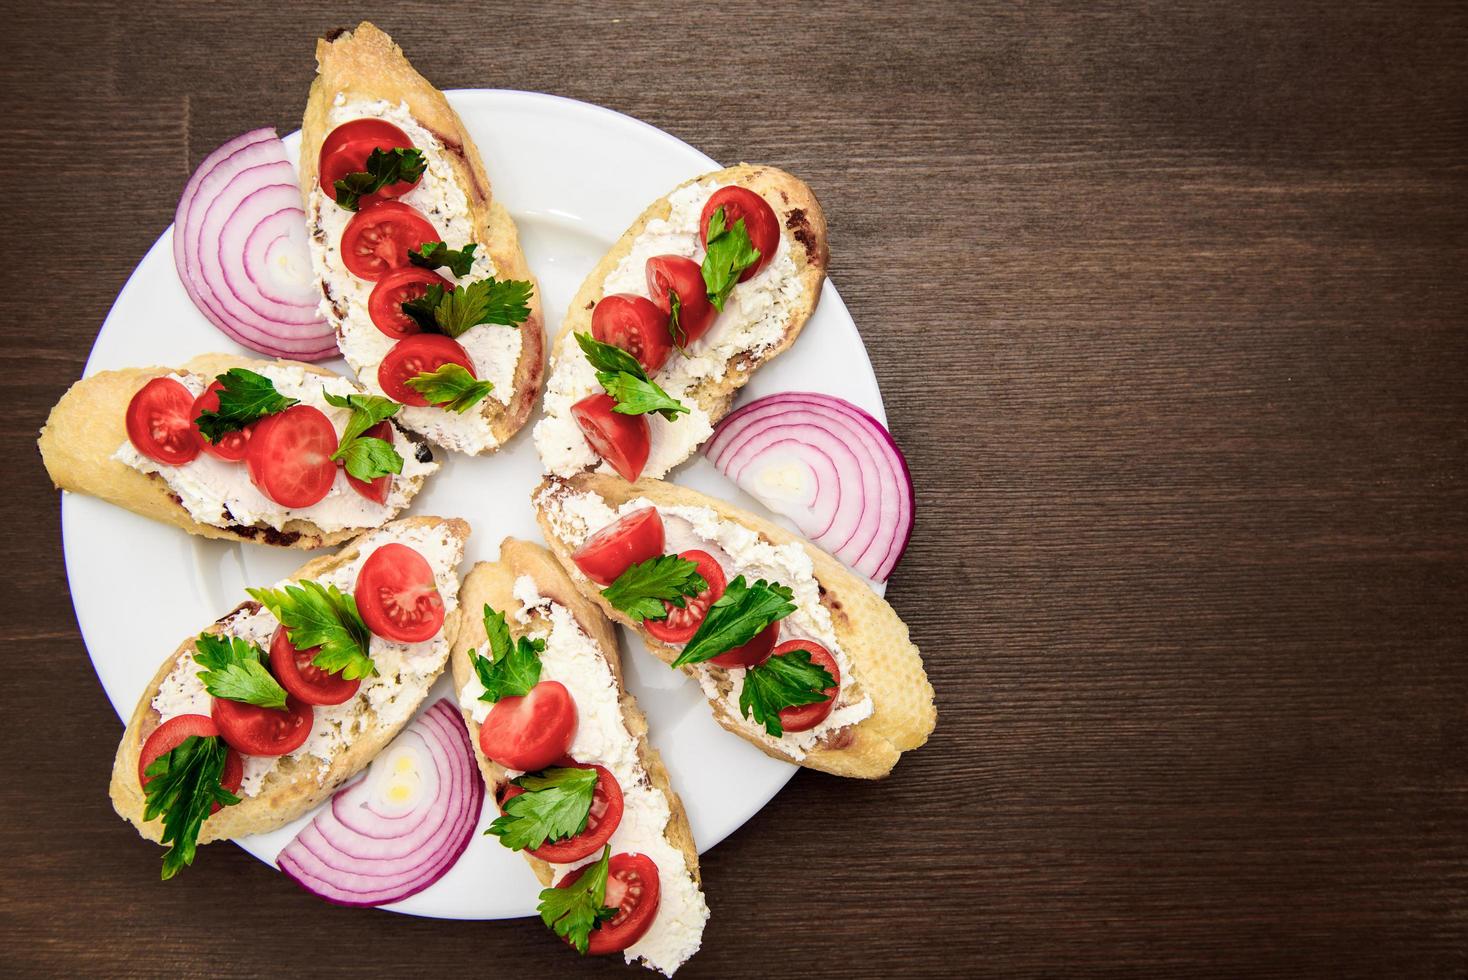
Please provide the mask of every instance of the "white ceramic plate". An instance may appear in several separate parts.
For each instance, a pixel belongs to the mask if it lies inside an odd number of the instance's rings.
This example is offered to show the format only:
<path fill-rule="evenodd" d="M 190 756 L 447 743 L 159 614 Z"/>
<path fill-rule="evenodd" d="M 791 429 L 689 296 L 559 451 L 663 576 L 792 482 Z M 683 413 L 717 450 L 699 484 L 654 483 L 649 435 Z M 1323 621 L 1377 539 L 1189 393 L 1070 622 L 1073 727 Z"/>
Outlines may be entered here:
<path fill-rule="evenodd" d="M 646 205 L 684 180 L 720 165 L 683 142 L 640 121 L 596 106 L 545 95 L 508 91 L 467 90 L 448 93 L 484 156 L 496 195 L 511 210 L 542 292 L 548 335 L 554 337 L 567 305 L 583 278 Z M 120 717 L 127 719 L 165 654 L 243 599 L 243 587 L 277 582 L 305 560 L 303 552 L 201 540 L 87 497 L 64 495 L 62 506 L 66 563 L 77 617 L 98 675 Z M 652 736 L 685 803 L 700 852 L 712 847 L 748 820 L 790 779 L 795 767 L 772 760 L 715 724 L 698 689 L 646 653 L 640 641 L 623 631 L 627 682 L 648 715 Z M 145 365 L 178 365 L 199 353 L 237 349 L 192 306 L 174 270 L 170 227 L 146 255 L 120 294 L 95 343 L 86 372 Z M 412 513 L 465 517 L 474 527 L 465 563 L 496 559 L 500 541 L 509 534 L 541 541 L 528 498 L 541 473 L 530 435 L 533 419 L 505 450 L 489 458 L 450 457 L 413 504 Z M 843 397 L 885 420 L 880 395 L 859 334 L 834 288 L 828 283 L 817 311 L 794 348 L 755 376 L 743 400 L 784 390 L 815 390 Z M 539 886 L 521 857 L 478 833 L 456 866 L 429 889 L 389 908 L 410 914 L 468 919 L 532 915 Z M 677 482 L 762 510 L 723 479 L 701 456 L 677 471 Z M 268 863 L 299 830 L 305 819 L 273 833 L 241 839 L 238 844 Z M 446 673 L 429 699 L 453 695 Z M 480 832 L 492 817 L 492 803 L 481 816 Z M 297 133 L 286 140 L 293 154 L 300 144 Z M 343 360 L 325 365 L 346 374 Z"/>

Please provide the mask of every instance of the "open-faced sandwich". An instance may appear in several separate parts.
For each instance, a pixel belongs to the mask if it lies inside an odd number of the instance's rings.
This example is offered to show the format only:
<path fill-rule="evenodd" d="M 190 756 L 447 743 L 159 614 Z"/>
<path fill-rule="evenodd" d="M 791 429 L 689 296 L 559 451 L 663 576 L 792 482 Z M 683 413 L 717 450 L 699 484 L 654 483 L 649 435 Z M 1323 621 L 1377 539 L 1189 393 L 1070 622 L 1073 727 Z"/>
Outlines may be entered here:
<path fill-rule="evenodd" d="M 91 495 L 201 536 L 310 549 L 339 544 L 364 530 L 382 526 L 403 510 L 438 466 L 424 441 L 395 425 L 400 406 L 319 367 L 288 361 L 257 361 L 230 355 L 203 355 L 178 369 L 142 368 L 101 372 L 75 383 L 52 410 L 38 443 L 52 483 L 63 490 Z"/>
<path fill-rule="evenodd" d="M 478 150 L 444 96 L 413 69 L 391 37 L 365 22 L 317 43 L 318 72 L 305 110 L 299 168 L 313 268 L 322 292 L 322 312 L 335 331 L 339 347 L 363 385 L 405 405 L 399 421 L 447 449 L 470 454 L 492 453 L 526 423 L 543 379 L 543 325 L 540 300 L 508 212 L 494 197 Z"/>
<path fill-rule="evenodd" d="M 817 305 L 828 262 L 825 218 L 810 188 L 792 175 L 771 167 L 742 164 L 692 179 L 649 206 L 589 275 L 574 298 L 555 344 L 542 419 L 533 430 L 544 469 L 563 478 L 596 467 L 629 479 L 661 476 L 694 454 L 755 369 L 790 347 Z"/>
<path fill-rule="evenodd" d="M 502 813 L 489 829 L 504 845 L 523 852 L 545 888 L 538 908 L 545 922 L 582 953 L 616 953 L 669 975 L 698 950 L 708 911 L 701 889 L 697 853 L 685 813 L 657 751 L 648 744 L 646 719 L 624 686 L 615 631 L 595 605 L 582 596 L 548 550 L 513 538 L 504 541 L 498 563 L 477 565 L 466 577 L 461 597 L 468 614 L 453 651 L 452 674 L 484 778 Z"/>
<path fill-rule="evenodd" d="M 359 537 L 339 553 L 314 559 L 275 587 L 249 590 L 251 598 L 168 656 L 138 702 L 117 751 L 110 788 L 114 806 L 144 837 L 167 844 L 162 873 L 166 879 L 193 861 L 196 844 L 273 830 L 309 811 L 370 762 L 412 716 L 445 666 L 460 623 L 458 568 L 470 527 L 462 520 L 418 517 L 394 522 Z"/>
<path fill-rule="evenodd" d="M 657 657 L 691 674 L 700 684 L 720 724 L 777 758 L 843 776 L 876 778 L 888 775 L 902 753 L 923 744 L 937 722 L 932 690 L 906 626 L 868 584 L 818 548 L 771 523 L 694 491 L 650 479 L 630 484 L 612 475 L 585 473 L 569 479 L 547 478 L 532 496 L 546 540 L 579 588 L 613 619 L 637 631 Z"/>

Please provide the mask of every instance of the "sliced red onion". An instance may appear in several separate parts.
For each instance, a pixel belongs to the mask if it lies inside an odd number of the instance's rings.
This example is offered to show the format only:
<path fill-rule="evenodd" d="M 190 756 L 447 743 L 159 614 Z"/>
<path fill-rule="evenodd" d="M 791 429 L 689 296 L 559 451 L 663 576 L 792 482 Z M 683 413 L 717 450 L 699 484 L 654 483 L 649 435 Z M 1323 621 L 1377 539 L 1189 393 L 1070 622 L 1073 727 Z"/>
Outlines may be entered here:
<path fill-rule="evenodd" d="M 202 313 L 223 332 L 246 347 L 267 354 L 305 360 L 317 360 L 337 354 L 333 331 L 317 311 L 320 298 L 313 279 L 305 223 L 296 176 L 273 129 L 258 129 L 230 141 L 205 158 L 184 189 L 177 209 L 173 235 L 175 264 L 187 293 Z"/>
<path fill-rule="evenodd" d="M 473 835 L 483 805 L 484 791 L 462 716 L 448 699 L 440 699 L 411 723 L 377 757 L 362 778 L 339 792 L 276 858 L 280 869 L 304 888 L 329 901 L 348 906 L 376 906 L 401 900 L 429 887 L 457 862 Z"/>
<path fill-rule="evenodd" d="M 757 399 L 725 417 L 703 448 L 704 455 L 731 480 L 775 512 L 791 518 L 803 534 L 857 572 L 878 582 L 888 578 L 908 544 L 914 520 L 914 490 L 905 458 L 888 431 L 871 415 L 841 398 L 812 392 L 788 392 Z"/>

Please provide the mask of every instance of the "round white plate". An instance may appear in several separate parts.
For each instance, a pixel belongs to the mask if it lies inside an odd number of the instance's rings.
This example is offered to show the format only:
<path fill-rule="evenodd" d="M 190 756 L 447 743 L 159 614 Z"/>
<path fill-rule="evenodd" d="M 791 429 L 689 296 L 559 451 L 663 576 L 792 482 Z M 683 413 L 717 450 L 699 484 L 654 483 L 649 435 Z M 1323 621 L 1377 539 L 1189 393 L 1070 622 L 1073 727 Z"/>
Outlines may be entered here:
<path fill-rule="evenodd" d="M 555 336 L 567 304 L 584 277 L 646 205 L 684 180 L 720 166 L 704 154 L 647 124 L 603 108 L 552 96 L 512 91 L 464 90 L 448 94 L 483 153 L 496 196 L 511 210 L 542 293 L 548 336 Z M 62 501 L 65 556 L 76 615 L 98 675 L 120 717 L 128 718 L 164 655 L 242 600 L 245 586 L 278 582 L 307 558 L 298 551 L 202 540 L 90 498 L 67 494 Z M 640 641 L 624 631 L 626 680 L 648 715 L 652 741 L 661 752 L 688 812 L 700 852 L 712 847 L 755 814 L 793 776 L 794 767 L 773 760 L 715 724 L 698 689 L 646 653 Z M 146 255 L 120 294 L 97 338 L 85 372 L 143 365 L 177 365 L 202 352 L 239 349 L 210 325 L 188 300 L 173 266 L 170 227 Z M 528 497 L 542 472 L 530 436 L 533 419 L 505 450 L 486 459 L 448 455 L 442 470 L 415 500 L 410 513 L 466 517 L 474 527 L 465 563 L 497 558 L 500 541 L 509 534 L 541 541 Z M 879 392 L 859 334 L 830 283 L 799 342 L 749 383 L 744 400 L 784 390 L 816 390 L 843 397 L 885 420 Z M 417 915 L 470 919 L 532 915 L 539 886 L 521 857 L 478 833 L 456 866 L 428 890 L 388 908 Z M 737 491 L 700 456 L 677 472 L 676 481 L 761 511 L 759 504 Z M 240 846 L 269 863 L 309 817 L 275 832 L 239 840 Z M 445 675 L 429 700 L 453 694 Z M 493 805 L 486 805 L 479 831 L 491 820 Z M 292 154 L 298 151 L 299 133 L 286 139 Z M 346 374 L 343 360 L 325 366 Z"/>

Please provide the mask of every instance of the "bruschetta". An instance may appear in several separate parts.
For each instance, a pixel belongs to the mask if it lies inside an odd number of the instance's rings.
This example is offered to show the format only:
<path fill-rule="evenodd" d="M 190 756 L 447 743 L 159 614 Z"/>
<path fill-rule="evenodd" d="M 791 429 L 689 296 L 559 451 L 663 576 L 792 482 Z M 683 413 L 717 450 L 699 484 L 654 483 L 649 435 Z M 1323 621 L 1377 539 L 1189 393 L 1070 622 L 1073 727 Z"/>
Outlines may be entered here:
<path fill-rule="evenodd" d="M 382 526 L 404 509 L 439 466 L 424 440 L 396 425 L 397 406 L 320 367 L 291 361 L 261 361 L 216 353 L 195 358 L 179 369 L 152 367 L 99 372 L 74 384 L 53 408 L 39 438 L 40 453 L 53 483 L 61 490 L 90 495 L 204 537 L 309 549 L 340 544 L 368 529 Z"/>
<path fill-rule="evenodd" d="M 696 177 L 650 205 L 587 277 L 571 304 L 554 347 L 542 418 L 533 435 L 545 471 L 563 477 L 595 468 L 631 479 L 663 476 L 698 450 L 756 369 L 790 347 L 817 306 L 828 263 L 826 222 L 810 187 L 793 176 L 773 167 L 742 164 Z"/>
<path fill-rule="evenodd" d="M 517 229 L 504 205 L 495 199 L 479 151 L 443 94 L 415 71 L 391 37 L 365 22 L 317 42 L 318 71 L 304 113 L 299 171 L 314 273 L 322 293 L 321 313 L 333 327 L 342 353 L 366 388 L 404 403 L 401 422 L 446 449 L 469 454 L 493 453 L 526 423 L 543 381 L 543 321 L 539 294 L 519 243 Z"/>
<path fill-rule="evenodd" d="M 250 599 L 195 636 L 186 639 L 163 663 L 137 703 L 117 751 L 109 789 L 115 807 L 147 839 L 165 842 L 164 878 L 192 862 L 196 844 L 273 830 L 314 808 L 373 758 L 409 720 L 445 666 L 460 626 L 458 569 L 470 528 L 461 520 L 419 516 L 394 522 L 359 537 L 338 553 L 315 558 L 273 588 L 250 590 Z"/>
<path fill-rule="evenodd" d="M 462 599 L 467 613 L 451 659 L 453 679 L 486 784 L 503 814 L 489 828 L 506 845 L 523 853 L 543 885 L 541 912 L 548 925 L 583 952 L 615 953 L 670 975 L 698 949 L 708 910 L 701 889 L 698 856 L 686 815 L 657 751 L 648 743 L 646 719 L 625 687 L 615 631 L 595 605 L 582 596 L 548 550 L 532 543 L 506 538 L 498 562 L 477 564 L 465 578 Z M 604 891 L 595 904 L 618 909 L 611 921 L 576 925 L 560 914 L 577 890 L 588 888 L 597 877 Z"/>
<path fill-rule="evenodd" d="M 547 542 L 580 590 L 614 620 L 636 631 L 658 659 L 683 669 L 698 681 L 719 723 L 773 757 L 842 776 L 876 778 L 888 775 L 902 753 L 924 744 L 936 722 L 934 696 L 917 649 L 896 612 L 863 581 L 823 551 L 771 523 L 692 490 L 649 479 L 630 484 L 614 476 L 586 473 L 567 479 L 547 477 L 532 497 Z"/>

